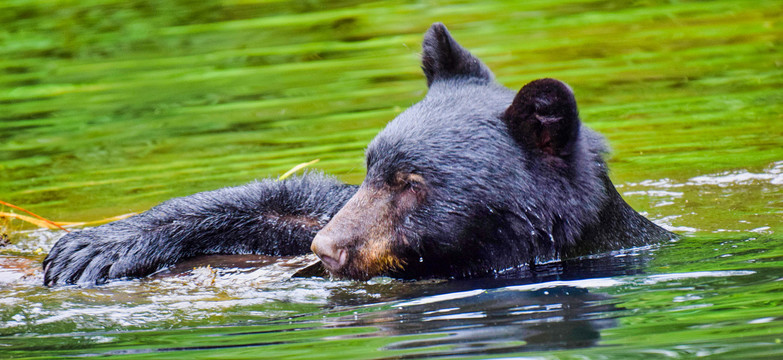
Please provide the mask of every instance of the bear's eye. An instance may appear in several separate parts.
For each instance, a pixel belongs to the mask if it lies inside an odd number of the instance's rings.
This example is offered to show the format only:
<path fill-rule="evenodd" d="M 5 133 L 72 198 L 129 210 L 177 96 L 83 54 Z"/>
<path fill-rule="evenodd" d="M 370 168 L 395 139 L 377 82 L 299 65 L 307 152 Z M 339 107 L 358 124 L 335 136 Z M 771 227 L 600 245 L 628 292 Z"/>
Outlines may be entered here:
<path fill-rule="evenodd" d="M 395 174 L 393 181 L 392 186 L 405 190 L 420 191 L 424 186 L 424 180 L 422 176 L 417 174 L 411 173 L 399 172 Z"/>
<path fill-rule="evenodd" d="M 396 207 L 402 214 L 415 208 L 424 202 L 427 196 L 427 185 L 423 177 L 419 174 L 398 172 L 393 178 L 391 182 L 391 191 L 393 195 L 393 201 Z"/>

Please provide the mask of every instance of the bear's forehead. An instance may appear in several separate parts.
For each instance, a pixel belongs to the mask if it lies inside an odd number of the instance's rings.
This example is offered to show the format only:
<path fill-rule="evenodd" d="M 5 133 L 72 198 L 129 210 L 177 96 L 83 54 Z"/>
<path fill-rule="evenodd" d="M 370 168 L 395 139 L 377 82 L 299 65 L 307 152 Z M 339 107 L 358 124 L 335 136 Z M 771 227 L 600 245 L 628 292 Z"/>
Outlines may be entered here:
<path fill-rule="evenodd" d="M 466 160 L 473 161 L 477 154 L 507 153 L 513 143 L 500 116 L 512 101 L 514 93 L 498 85 L 453 83 L 448 81 L 433 84 L 425 98 L 402 113 L 389 123 L 367 147 L 368 166 L 377 165 L 381 166 L 407 164 L 432 167 L 447 164 L 458 165 Z"/>
<path fill-rule="evenodd" d="M 504 87 L 494 84 L 475 84 L 465 81 L 443 81 L 432 85 L 426 97 L 406 110 L 388 124 L 386 128 L 379 134 L 378 138 L 388 138 L 396 143 L 429 141 L 428 140 L 448 141 L 450 142 L 464 140 L 487 131 L 496 131 L 502 128 L 502 122 L 499 117 L 511 103 L 514 93 Z"/>

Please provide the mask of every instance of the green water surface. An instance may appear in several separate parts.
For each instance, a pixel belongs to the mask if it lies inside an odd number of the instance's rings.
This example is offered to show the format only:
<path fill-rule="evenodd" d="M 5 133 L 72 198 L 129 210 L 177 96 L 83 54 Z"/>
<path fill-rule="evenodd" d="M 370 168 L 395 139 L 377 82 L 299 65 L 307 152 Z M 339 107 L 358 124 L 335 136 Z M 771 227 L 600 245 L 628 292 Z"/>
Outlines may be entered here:
<path fill-rule="evenodd" d="M 574 88 L 584 123 L 605 135 L 611 146 L 611 177 L 629 203 L 654 221 L 685 236 L 677 243 L 598 256 L 575 265 L 551 264 L 536 275 L 524 271 L 491 280 L 402 282 L 384 278 L 363 282 L 288 278 L 308 257 L 280 259 L 228 259 L 224 266 L 185 268 L 176 275 L 121 281 L 93 289 L 43 287 L 40 262 L 62 231 L 34 230 L 17 221 L 0 221 L 11 243 L 0 249 L 0 358 L 53 358 L 71 356 L 105 356 L 135 358 L 254 358 L 357 359 L 442 357 L 566 359 L 783 358 L 783 1 L 635 1 L 413 2 L 230 0 L 220 1 L 0 0 L 0 198 L 57 221 L 88 221 L 144 210 L 167 199 L 280 174 L 299 163 L 320 159 L 313 167 L 356 184 L 364 178 L 363 148 L 387 122 L 427 93 L 419 58 L 422 33 L 435 21 L 445 22 L 459 42 L 488 64 L 500 82 L 514 90 L 539 77 L 555 77 Z"/>

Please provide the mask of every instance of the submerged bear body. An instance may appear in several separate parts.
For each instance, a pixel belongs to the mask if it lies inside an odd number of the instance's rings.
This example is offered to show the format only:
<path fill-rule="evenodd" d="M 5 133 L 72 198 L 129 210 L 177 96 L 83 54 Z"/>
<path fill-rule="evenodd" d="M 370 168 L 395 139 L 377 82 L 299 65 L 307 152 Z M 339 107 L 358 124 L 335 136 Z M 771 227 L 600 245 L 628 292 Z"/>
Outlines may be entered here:
<path fill-rule="evenodd" d="M 321 258 L 326 269 L 337 277 L 364 279 L 379 275 L 405 278 L 482 276 L 526 264 L 650 243 L 674 236 L 636 213 L 622 200 L 609 179 L 603 155 L 607 151 L 601 136 L 581 125 L 573 93 L 567 85 L 555 79 L 537 79 L 516 92 L 497 84 L 488 68 L 455 41 L 442 24 L 436 24 L 426 33 L 423 45 L 423 68 L 429 88 L 428 95 L 389 123 L 369 145 L 366 154 L 367 176 L 360 186 L 347 185 L 313 172 L 300 178 L 278 182 L 271 180 L 174 199 L 132 218 L 66 235 L 58 242 L 44 262 L 46 284 L 97 284 L 115 278 L 144 276 L 183 259 L 199 255 L 253 253 L 271 255 L 305 254 L 311 249 Z"/>

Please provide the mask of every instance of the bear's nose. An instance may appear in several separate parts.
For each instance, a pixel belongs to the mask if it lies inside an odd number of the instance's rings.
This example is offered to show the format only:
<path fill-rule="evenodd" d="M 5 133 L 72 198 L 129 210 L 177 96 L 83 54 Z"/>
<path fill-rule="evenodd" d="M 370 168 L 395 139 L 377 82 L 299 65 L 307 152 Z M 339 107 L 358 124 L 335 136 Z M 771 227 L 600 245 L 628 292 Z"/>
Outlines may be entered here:
<path fill-rule="evenodd" d="M 337 247 L 337 241 L 326 235 L 318 233 L 312 242 L 311 249 L 321 260 L 329 270 L 337 270 L 343 267 L 347 261 L 347 250 Z"/>

